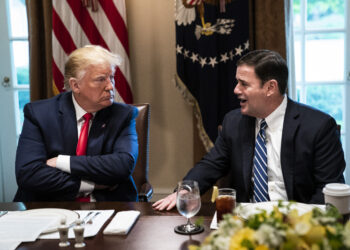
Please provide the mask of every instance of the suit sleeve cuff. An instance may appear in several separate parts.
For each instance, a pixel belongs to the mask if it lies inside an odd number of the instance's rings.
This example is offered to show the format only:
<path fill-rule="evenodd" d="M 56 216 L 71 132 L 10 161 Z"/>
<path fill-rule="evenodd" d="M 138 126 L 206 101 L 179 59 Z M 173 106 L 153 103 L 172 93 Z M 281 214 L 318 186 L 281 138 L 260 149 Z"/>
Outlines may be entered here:
<path fill-rule="evenodd" d="M 81 184 L 80 186 L 79 193 L 92 193 L 94 189 L 95 185 L 96 184 L 90 181 L 85 180 L 81 180 Z"/>
<path fill-rule="evenodd" d="M 68 155 L 58 155 L 56 163 L 56 168 L 60 169 L 60 170 L 65 172 L 67 173 L 71 173 L 70 164 L 70 156 Z"/>

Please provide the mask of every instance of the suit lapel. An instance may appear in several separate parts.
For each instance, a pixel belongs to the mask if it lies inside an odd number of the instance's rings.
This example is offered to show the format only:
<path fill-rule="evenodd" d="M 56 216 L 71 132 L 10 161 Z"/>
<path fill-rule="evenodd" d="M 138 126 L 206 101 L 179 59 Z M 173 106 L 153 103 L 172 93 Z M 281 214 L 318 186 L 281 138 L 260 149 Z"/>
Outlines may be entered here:
<path fill-rule="evenodd" d="M 282 135 L 281 150 L 281 164 L 282 170 L 285 186 L 287 193 L 288 199 L 293 199 L 294 168 L 295 140 L 294 142 L 295 135 L 300 125 L 299 116 L 299 112 L 297 106 L 293 101 L 288 98 L 287 108 L 284 119 Z"/>
<path fill-rule="evenodd" d="M 73 93 L 69 92 L 67 93 L 62 95 L 62 97 L 59 103 L 60 122 L 63 133 L 64 154 L 73 155 L 75 155 L 76 151 L 76 147 L 78 138 L 77 134 L 77 123 L 76 118 L 75 111 L 72 99 L 72 94 Z"/>
<path fill-rule="evenodd" d="M 242 131 L 241 137 L 243 154 L 243 176 L 245 188 L 246 191 L 247 189 L 247 195 L 250 196 L 249 192 L 251 185 L 252 163 L 254 152 L 255 130 L 255 118 L 249 117 L 244 115 L 241 123 L 240 126 L 240 131 Z M 249 199 L 249 197 L 246 198 Z"/>
<path fill-rule="evenodd" d="M 102 151 L 103 144 L 105 132 L 106 130 L 107 124 L 110 118 L 109 113 L 110 108 L 106 108 L 96 113 L 96 115 L 94 119 L 89 133 L 87 151 L 87 155 L 96 155 L 101 153 Z"/>

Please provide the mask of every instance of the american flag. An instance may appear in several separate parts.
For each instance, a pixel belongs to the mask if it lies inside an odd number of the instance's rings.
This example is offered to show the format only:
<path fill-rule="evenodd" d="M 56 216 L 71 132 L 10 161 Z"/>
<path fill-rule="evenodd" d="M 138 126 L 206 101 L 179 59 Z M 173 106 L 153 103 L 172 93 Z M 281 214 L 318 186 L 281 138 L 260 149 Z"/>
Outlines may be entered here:
<path fill-rule="evenodd" d="M 129 62 L 129 50 L 126 20 L 125 0 L 52 0 L 53 5 L 52 16 L 53 25 L 52 36 L 52 42 L 53 58 L 52 62 L 53 80 L 53 88 L 56 95 L 64 90 L 63 84 L 64 65 L 70 53 L 76 49 L 89 44 L 99 45 L 114 53 L 119 54 L 123 59 L 123 63 L 117 68 L 115 76 L 116 88 L 115 100 L 119 102 L 132 103 L 133 99 L 131 89 L 131 82 Z"/>
<path fill-rule="evenodd" d="M 239 107 L 239 102 L 233 92 L 236 82 L 235 78 L 236 70 L 236 63 L 239 58 L 249 50 L 249 8 L 247 0 L 227 0 L 223 1 L 215 0 L 186 0 L 186 6 L 182 0 L 176 0 L 176 53 L 177 69 L 176 80 L 177 86 L 190 104 L 194 106 L 194 112 L 198 122 L 199 135 L 207 151 L 209 151 L 216 139 L 218 134 L 218 126 L 222 123 L 224 115 L 232 109 Z"/>

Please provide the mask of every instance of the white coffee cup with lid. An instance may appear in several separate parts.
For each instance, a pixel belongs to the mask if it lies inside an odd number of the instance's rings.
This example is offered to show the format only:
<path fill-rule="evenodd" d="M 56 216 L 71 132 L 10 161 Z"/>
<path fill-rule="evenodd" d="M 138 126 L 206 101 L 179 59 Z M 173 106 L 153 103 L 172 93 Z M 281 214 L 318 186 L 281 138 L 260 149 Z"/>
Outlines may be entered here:
<path fill-rule="evenodd" d="M 346 184 L 340 183 L 328 183 L 323 189 L 323 191 L 326 205 L 328 203 L 329 203 L 333 205 L 338 209 L 341 214 L 349 214 L 350 212 L 350 186 Z"/>

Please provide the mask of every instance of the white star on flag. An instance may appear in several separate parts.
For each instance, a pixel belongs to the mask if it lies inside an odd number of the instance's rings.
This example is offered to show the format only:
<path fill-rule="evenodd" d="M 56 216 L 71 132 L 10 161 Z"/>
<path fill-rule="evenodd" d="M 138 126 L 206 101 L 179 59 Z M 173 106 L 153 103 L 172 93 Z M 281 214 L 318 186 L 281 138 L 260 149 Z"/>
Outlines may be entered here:
<path fill-rule="evenodd" d="M 233 50 L 231 50 L 230 53 L 230 59 L 233 60 L 234 56 Z"/>
<path fill-rule="evenodd" d="M 183 47 L 179 45 L 177 45 L 176 48 L 176 53 L 178 54 L 182 54 L 182 49 Z"/>
<path fill-rule="evenodd" d="M 189 57 L 189 53 L 190 51 L 186 49 L 184 51 L 184 58 Z"/>
<path fill-rule="evenodd" d="M 207 64 L 206 61 L 207 58 L 206 57 L 202 58 L 201 56 L 200 60 L 199 64 L 200 63 L 202 68 Z"/>
<path fill-rule="evenodd" d="M 192 52 L 192 56 L 190 57 L 193 63 L 197 61 L 198 61 L 198 54 Z"/>
<path fill-rule="evenodd" d="M 248 49 L 249 47 L 249 41 L 248 39 L 246 43 L 244 43 L 244 49 Z"/>
<path fill-rule="evenodd" d="M 216 57 L 210 57 L 210 62 L 207 64 L 209 64 L 214 68 L 217 63 L 218 63 L 216 59 Z"/>
<path fill-rule="evenodd" d="M 225 54 L 221 54 L 221 57 L 220 62 L 222 62 L 227 63 L 225 62 L 230 59 L 229 58 L 227 55 L 227 51 Z"/>
<path fill-rule="evenodd" d="M 243 51 L 242 47 L 241 49 L 241 44 L 238 48 L 235 48 L 236 52 L 235 55 L 237 55 L 241 56 L 241 55 Z"/>

